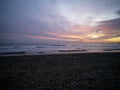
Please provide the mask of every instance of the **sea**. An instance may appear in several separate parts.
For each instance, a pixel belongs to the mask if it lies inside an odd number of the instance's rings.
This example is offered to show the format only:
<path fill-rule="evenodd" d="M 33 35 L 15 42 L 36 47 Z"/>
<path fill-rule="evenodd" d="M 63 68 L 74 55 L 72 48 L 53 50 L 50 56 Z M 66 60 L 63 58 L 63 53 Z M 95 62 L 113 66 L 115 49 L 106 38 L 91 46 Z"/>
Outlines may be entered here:
<path fill-rule="evenodd" d="M 60 54 L 75 53 L 96 53 L 111 52 L 120 52 L 120 44 L 118 43 L 106 43 L 102 44 L 98 43 L 97 44 L 93 43 L 95 44 L 91 43 L 87 43 L 83 44 L 44 44 L 28 45 L 4 45 L 0 46 L 0 56 L 4 57 L 5 56 L 18 56 L 33 55 L 38 55 L 53 54 Z"/>

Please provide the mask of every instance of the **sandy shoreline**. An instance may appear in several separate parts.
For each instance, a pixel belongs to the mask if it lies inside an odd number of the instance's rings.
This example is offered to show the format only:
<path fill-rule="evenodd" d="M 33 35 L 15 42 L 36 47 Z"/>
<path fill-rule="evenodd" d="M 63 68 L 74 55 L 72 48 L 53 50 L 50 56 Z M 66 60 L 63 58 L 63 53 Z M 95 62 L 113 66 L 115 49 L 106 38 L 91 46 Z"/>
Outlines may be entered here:
<path fill-rule="evenodd" d="M 72 54 L 46 55 L 26 56 L 18 56 L 4 57 L 0 57 L 0 79 L 1 87 L 0 85 L 1 90 L 28 90 L 77 90 L 90 90 L 88 89 L 97 90 L 120 90 L 120 53 L 115 52 L 113 53 L 108 53 L 104 52 L 106 53 L 88 53 L 76 54 Z"/>

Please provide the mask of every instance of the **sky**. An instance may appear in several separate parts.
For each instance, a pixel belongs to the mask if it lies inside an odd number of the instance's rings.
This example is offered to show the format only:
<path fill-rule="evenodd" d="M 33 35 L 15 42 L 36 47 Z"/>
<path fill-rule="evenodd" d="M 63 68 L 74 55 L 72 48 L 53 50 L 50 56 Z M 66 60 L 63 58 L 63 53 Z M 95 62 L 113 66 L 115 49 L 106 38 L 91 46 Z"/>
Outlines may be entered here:
<path fill-rule="evenodd" d="M 120 42 L 120 0 L 0 0 L 0 44 L 22 43 L 35 43 L 66 42 L 91 42 L 98 43 L 96 42 L 104 43 L 104 42 L 108 43 L 112 42 L 113 43 Z"/>

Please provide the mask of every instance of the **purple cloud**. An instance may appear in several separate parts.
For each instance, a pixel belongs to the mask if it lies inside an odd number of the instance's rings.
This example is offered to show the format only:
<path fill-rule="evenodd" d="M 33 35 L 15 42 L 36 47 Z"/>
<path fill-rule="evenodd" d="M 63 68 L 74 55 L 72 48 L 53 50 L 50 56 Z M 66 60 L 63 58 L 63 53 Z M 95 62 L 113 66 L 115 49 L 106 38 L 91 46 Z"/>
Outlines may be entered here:
<path fill-rule="evenodd" d="M 108 27 L 109 29 L 118 30 L 120 29 L 120 18 L 117 18 L 115 19 L 104 21 L 99 22 L 100 25 L 98 26 L 104 27 Z"/>
<path fill-rule="evenodd" d="M 119 10 L 115 12 L 118 13 L 116 14 L 120 15 L 120 10 Z"/>

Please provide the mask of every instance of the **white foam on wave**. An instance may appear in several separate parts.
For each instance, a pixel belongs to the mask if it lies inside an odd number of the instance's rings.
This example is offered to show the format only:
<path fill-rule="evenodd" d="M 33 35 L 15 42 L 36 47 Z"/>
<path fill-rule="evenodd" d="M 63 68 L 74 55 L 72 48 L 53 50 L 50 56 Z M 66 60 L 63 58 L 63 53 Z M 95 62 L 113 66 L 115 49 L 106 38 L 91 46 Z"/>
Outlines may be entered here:
<path fill-rule="evenodd" d="M 22 46 L 24 45 L 20 46 L 21 45 L 17 46 L 0 46 L 0 56 L 12 56 L 27 55 L 38 55 L 49 54 L 53 54 L 68 53 L 86 53 L 90 52 L 88 53 L 97 52 L 113 52 L 115 51 L 120 52 L 120 45 L 118 44 L 84 44 L 80 45 L 32 45 L 26 46 L 28 45 Z M 18 53 L 20 52 L 26 52 L 24 53 Z M 12 55 L 11 53 L 12 51 Z"/>

